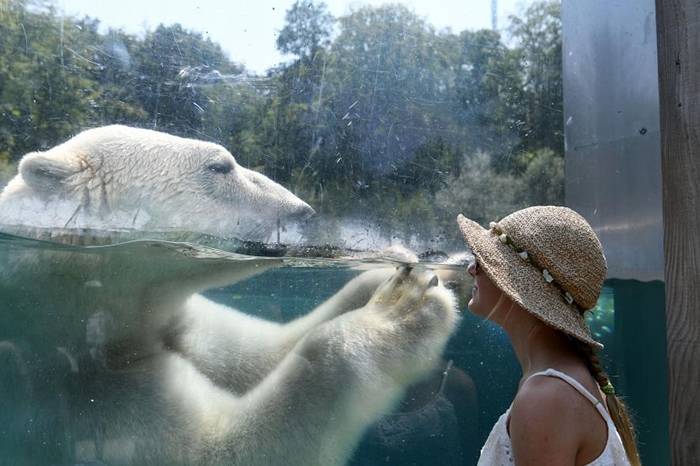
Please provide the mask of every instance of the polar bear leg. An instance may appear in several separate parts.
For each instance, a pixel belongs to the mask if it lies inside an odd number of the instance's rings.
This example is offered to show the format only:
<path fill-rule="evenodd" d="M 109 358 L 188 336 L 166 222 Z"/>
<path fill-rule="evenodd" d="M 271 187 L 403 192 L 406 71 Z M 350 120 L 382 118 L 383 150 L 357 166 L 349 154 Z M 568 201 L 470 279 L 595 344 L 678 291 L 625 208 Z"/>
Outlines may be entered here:
<path fill-rule="evenodd" d="M 212 302 L 200 296 L 194 296 L 187 301 L 175 324 L 171 324 L 166 335 L 167 346 L 177 352 L 218 385 L 240 395 L 261 381 L 307 333 L 319 325 L 349 311 L 364 306 L 381 283 L 386 281 L 394 272 L 390 267 L 365 272 L 354 278 L 333 296 L 309 313 L 287 324 L 280 324 L 260 319 Z"/>
<path fill-rule="evenodd" d="M 186 304 L 191 297 L 197 293 L 205 290 L 234 284 L 282 265 L 282 260 L 268 258 L 237 261 L 208 260 L 192 261 L 170 260 L 162 262 L 151 275 L 150 279 L 141 281 L 139 295 L 143 296 L 142 307 L 147 311 L 148 325 L 156 331 L 162 331 L 181 319 L 182 310 L 187 308 Z"/>
<path fill-rule="evenodd" d="M 433 273 L 414 271 L 403 271 L 376 292 L 368 304 L 318 326 L 303 339 L 262 382 L 234 403 L 218 405 L 208 413 L 216 413 L 216 418 L 208 418 L 207 444 L 205 448 L 213 464 L 260 465 L 343 465 L 367 426 L 399 399 L 406 387 L 428 372 L 440 356 L 457 321 L 454 296 L 436 282 Z"/>
<path fill-rule="evenodd" d="M 288 327 L 290 332 L 305 334 L 310 330 L 320 324 L 354 309 L 358 309 L 366 304 L 380 285 L 388 280 L 396 271 L 392 268 L 382 268 L 365 272 L 354 278 L 349 282 L 334 295 L 309 313 L 289 323 Z"/>

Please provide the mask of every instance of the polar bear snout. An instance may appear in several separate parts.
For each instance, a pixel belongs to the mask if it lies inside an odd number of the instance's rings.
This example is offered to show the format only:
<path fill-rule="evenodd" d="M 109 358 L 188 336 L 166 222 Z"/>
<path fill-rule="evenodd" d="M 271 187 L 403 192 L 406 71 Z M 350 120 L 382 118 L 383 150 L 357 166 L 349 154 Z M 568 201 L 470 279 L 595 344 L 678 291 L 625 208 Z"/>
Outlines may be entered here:
<path fill-rule="evenodd" d="M 303 222 L 308 220 L 316 214 L 316 211 L 312 207 L 305 203 L 306 202 L 301 201 L 301 205 L 294 210 L 291 215 L 291 219 L 299 222 Z"/>
<path fill-rule="evenodd" d="M 282 206 L 277 208 L 275 214 L 277 221 L 283 224 L 292 223 L 300 224 L 305 222 L 312 218 L 317 213 L 314 209 L 303 201 L 297 198 L 297 202 L 290 204 L 282 204 Z M 290 191 L 288 196 L 294 196 Z"/>
<path fill-rule="evenodd" d="M 237 199 L 240 208 L 244 208 L 257 216 L 265 217 L 266 213 L 274 217 L 267 220 L 272 223 L 276 220 L 284 223 L 289 222 L 303 222 L 315 215 L 315 210 L 305 202 L 283 186 L 262 174 L 253 170 L 238 166 L 237 171 L 243 181 L 241 185 L 249 189 L 247 200 Z"/>

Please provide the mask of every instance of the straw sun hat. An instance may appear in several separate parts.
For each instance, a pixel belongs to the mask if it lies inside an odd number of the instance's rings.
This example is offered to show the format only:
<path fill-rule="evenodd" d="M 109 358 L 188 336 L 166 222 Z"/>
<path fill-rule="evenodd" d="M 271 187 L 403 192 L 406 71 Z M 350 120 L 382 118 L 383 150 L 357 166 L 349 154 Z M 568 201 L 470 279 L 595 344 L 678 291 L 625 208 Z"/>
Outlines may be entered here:
<path fill-rule="evenodd" d="M 458 224 L 480 267 L 497 287 L 516 303 L 547 324 L 597 348 L 603 346 L 593 339 L 583 317 L 583 312 L 594 307 L 601 291 L 607 268 L 601 244 L 591 227 L 582 216 L 569 208 L 552 206 L 536 206 L 517 211 L 496 222 L 491 222 L 489 230 L 462 215 L 458 215 Z"/>

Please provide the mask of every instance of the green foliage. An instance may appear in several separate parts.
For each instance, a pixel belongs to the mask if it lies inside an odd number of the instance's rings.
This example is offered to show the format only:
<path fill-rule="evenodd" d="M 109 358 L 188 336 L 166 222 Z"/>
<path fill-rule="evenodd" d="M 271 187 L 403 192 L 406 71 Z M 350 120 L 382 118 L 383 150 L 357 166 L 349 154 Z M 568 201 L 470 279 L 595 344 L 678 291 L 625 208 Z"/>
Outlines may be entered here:
<path fill-rule="evenodd" d="M 430 142 L 436 134 L 455 140 L 460 131 L 455 127 L 445 104 L 449 99 L 449 88 L 453 78 L 448 60 L 450 51 L 442 47 L 443 39 L 431 26 L 404 7 L 392 5 L 374 8 L 365 7 L 339 20 L 340 33 L 331 47 L 335 58 L 334 66 L 328 74 L 333 96 L 331 104 L 335 109 L 337 134 L 348 139 L 359 152 L 360 163 L 368 182 L 376 177 L 391 174 L 414 157 L 417 150 Z"/>
<path fill-rule="evenodd" d="M 456 78 L 455 97 L 457 117 L 462 125 L 471 129 L 467 135 L 471 150 L 482 150 L 501 156 L 509 154 L 517 147 L 520 141 L 525 112 L 521 105 L 524 93 L 523 84 L 523 71 L 516 51 L 507 48 L 502 42 L 498 33 L 487 30 L 472 32 L 467 30 L 459 35 L 460 45 L 459 70 Z"/>
<path fill-rule="evenodd" d="M 528 199 L 529 203 L 539 205 L 563 205 L 564 201 L 564 159 L 549 148 L 545 148 L 534 152 L 521 155 L 521 159 L 524 159 L 525 170 L 520 177 L 523 185 L 519 197 Z"/>
<path fill-rule="evenodd" d="M 202 126 L 202 115 L 207 112 L 208 101 L 200 90 L 201 83 L 218 77 L 222 74 L 241 72 L 239 68 L 230 62 L 219 45 L 203 38 L 201 34 L 184 30 L 179 24 L 165 26 L 161 24 L 152 32 L 147 33 L 143 42 L 138 43 L 133 52 L 136 63 L 135 71 L 138 77 L 136 88 L 136 97 L 150 116 L 152 128 L 189 136 L 197 135 Z"/>
<path fill-rule="evenodd" d="M 300 58 L 307 57 L 313 57 L 322 46 L 327 46 L 332 29 L 334 19 L 326 10 L 326 5 L 322 3 L 316 4 L 310 0 L 297 0 L 286 14 L 286 26 L 281 30 L 277 40 L 277 47 L 281 52 L 295 55 Z"/>
<path fill-rule="evenodd" d="M 96 23 L 87 20 L 76 22 L 74 27 L 67 28 L 57 20 L 53 8 L 40 2 L 24 2 L 10 1 L 4 8 L 0 8 L 0 147 L 13 155 L 50 146 L 53 142 L 68 137 L 75 127 L 85 126 L 91 121 L 92 108 L 98 85 L 88 77 L 95 65 L 90 59 L 87 50 L 96 35 Z"/>
<path fill-rule="evenodd" d="M 440 212 L 438 224 L 444 232 L 454 240 L 458 240 L 458 230 L 454 227 L 457 214 L 461 213 L 483 225 L 501 218 L 513 211 L 525 207 L 531 202 L 522 194 L 526 189 L 524 180 L 508 173 L 500 173 L 494 168 L 491 156 L 485 152 L 478 152 L 464 158 L 462 165 L 462 173 L 450 180 L 446 187 L 435 195 L 436 210 Z"/>
<path fill-rule="evenodd" d="M 230 59 L 216 43 L 179 25 L 160 25 L 140 38 L 115 29 L 101 34 L 96 19 L 59 17 L 51 3 L 39 0 L 4 0 L 0 9 L 0 179 L 27 152 L 51 147 L 87 127 L 115 123 L 130 124 L 218 142 L 227 147 L 243 165 L 257 169 L 294 190 L 335 225 L 325 236 L 338 234 L 343 217 L 364 218 L 377 224 L 387 235 L 400 232 L 413 237 L 447 236 L 455 239 L 454 216 L 461 211 L 484 223 L 528 204 L 563 203 L 563 139 L 561 73 L 561 25 L 557 1 L 534 2 L 521 17 L 511 17 L 509 42 L 493 31 L 438 31 L 403 5 L 362 6 L 339 19 L 331 17 L 323 3 L 299 0 L 291 7 L 277 41 L 278 50 L 295 56 L 294 60 L 269 70 L 265 76 L 252 76 Z"/>
<path fill-rule="evenodd" d="M 519 45 L 513 49 L 523 65 L 523 83 L 524 99 L 519 103 L 524 111 L 524 124 L 522 135 L 523 147 L 527 149 L 537 149 L 546 147 L 563 154 L 562 65 L 561 18 L 560 3 L 555 1 L 540 1 L 531 4 L 522 17 L 511 16 L 510 32 Z"/>
<path fill-rule="evenodd" d="M 0 152 L 0 190 L 4 187 L 15 174 L 16 168 L 10 161 L 9 154 Z"/>

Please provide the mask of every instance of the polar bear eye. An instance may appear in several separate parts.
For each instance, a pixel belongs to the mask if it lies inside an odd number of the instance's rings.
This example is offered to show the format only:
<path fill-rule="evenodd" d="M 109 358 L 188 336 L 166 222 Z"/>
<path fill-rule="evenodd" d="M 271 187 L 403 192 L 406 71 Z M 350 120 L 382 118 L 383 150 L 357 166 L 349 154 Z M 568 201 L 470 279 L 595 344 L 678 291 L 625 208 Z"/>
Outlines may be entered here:
<path fill-rule="evenodd" d="M 207 165 L 207 169 L 215 173 L 225 174 L 229 173 L 233 169 L 233 165 L 228 162 L 215 162 Z"/>

